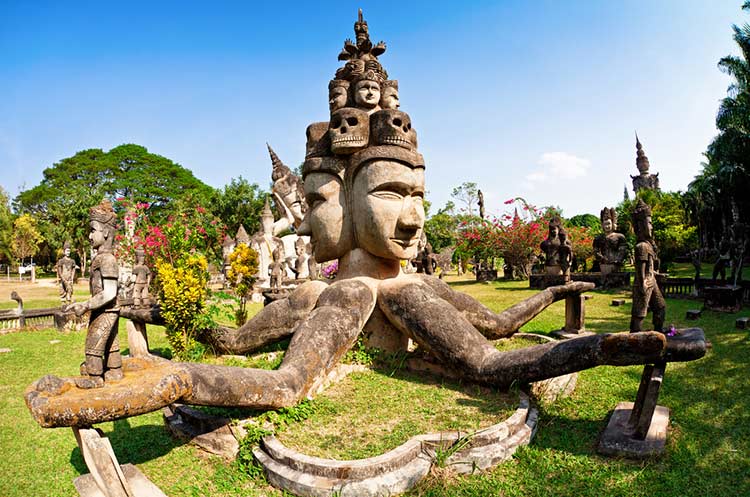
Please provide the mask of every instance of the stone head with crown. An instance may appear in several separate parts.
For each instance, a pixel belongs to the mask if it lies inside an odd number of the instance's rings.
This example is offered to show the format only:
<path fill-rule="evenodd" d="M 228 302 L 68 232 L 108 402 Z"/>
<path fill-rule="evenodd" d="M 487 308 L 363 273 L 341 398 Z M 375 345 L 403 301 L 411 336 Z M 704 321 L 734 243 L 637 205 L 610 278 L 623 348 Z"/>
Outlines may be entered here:
<path fill-rule="evenodd" d="M 356 254 L 355 258 L 374 259 L 393 270 L 401 260 L 414 258 L 424 224 L 424 160 L 417 150 L 417 137 L 408 114 L 399 110 L 398 82 L 390 79 L 377 57 L 387 50 L 383 42 L 373 45 L 369 38 L 368 27 L 360 12 L 355 27 L 356 41 L 346 40 L 339 59 L 346 61 L 329 84 L 329 108 L 331 112 L 329 123 L 312 123 L 307 130 L 307 155 L 303 166 L 304 192 L 308 207 L 307 214 L 298 232 L 311 235 L 313 254 L 318 262 L 344 258 L 345 267 L 347 255 Z"/>

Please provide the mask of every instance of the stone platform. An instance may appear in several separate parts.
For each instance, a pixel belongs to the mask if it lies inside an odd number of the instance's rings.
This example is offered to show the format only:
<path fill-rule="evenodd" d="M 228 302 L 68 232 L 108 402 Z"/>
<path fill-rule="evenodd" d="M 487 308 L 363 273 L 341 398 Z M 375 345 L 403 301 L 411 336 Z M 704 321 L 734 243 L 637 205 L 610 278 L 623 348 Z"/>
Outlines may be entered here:
<path fill-rule="evenodd" d="M 590 282 L 595 284 L 597 288 L 629 288 L 631 285 L 631 273 L 625 272 L 612 272 L 607 274 L 597 273 L 570 273 L 571 281 L 577 281 Z M 530 276 L 529 287 L 542 290 L 548 287 L 565 284 L 564 275 L 546 274 L 533 274 Z"/>
<path fill-rule="evenodd" d="M 665 446 L 670 413 L 668 408 L 656 405 L 646 437 L 642 440 L 632 437 L 632 428 L 627 424 L 634 405 L 634 402 L 619 402 L 616 407 L 605 430 L 601 435 L 599 445 L 597 449 L 600 453 L 607 455 L 641 459 L 657 456 L 663 453 Z"/>
<path fill-rule="evenodd" d="M 735 286 L 728 285 L 724 286 L 707 286 L 703 288 L 704 306 L 707 309 L 720 312 L 735 313 L 741 310 L 743 301 L 744 289 L 740 286 Z"/>

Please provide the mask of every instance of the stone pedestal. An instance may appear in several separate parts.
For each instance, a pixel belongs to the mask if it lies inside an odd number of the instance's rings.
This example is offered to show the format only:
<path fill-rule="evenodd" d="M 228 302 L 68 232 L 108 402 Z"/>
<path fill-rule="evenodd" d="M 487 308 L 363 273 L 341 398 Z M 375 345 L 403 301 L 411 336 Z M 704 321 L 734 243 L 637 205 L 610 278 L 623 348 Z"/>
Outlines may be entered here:
<path fill-rule="evenodd" d="M 720 312 L 734 313 L 739 312 L 742 307 L 743 297 L 744 292 L 742 286 L 706 286 L 703 290 L 705 308 Z"/>
<path fill-rule="evenodd" d="M 565 300 L 566 309 L 565 314 L 565 324 L 562 329 L 551 333 L 554 337 L 565 339 L 594 334 L 585 330 L 585 301 L 587 296 L 580 294 L 567 296 Z"/>
<path fill-rule="evenodd" d="M 669 417 L 669 409 L 657 405 L 658 397 L 666 366 L 665 362 L 652 365 L 645 365 L 636 397 L 635 403 L 625 402 L 619 403 L 612 415 L 607 427 L 601 436 L 597 451 L 603 454 L 640 459 L 661 455 L 665 447 Z"/>
<path fill-rule="evenodd" d="M 546 265 L 545 268 L 545 274 L 548 275 L 562 275 L 563 273 L 562 269 L 560 265 Z"/>
<path fill-rule="evenodd" d="M 146 323 L 139 321 L 126 320 L 126 325 L 127 335 L 128 339 L 129 353 L 130 357 L 142 357 L 150 355 L 148 347 L 148 343 Z"/>
<path fill-rule="evenodd" d="M 497 278 L 497 269 L 481 269 L 477 270 L 476 277 L 476 281 L 480 282 L 495 281 Z"/>

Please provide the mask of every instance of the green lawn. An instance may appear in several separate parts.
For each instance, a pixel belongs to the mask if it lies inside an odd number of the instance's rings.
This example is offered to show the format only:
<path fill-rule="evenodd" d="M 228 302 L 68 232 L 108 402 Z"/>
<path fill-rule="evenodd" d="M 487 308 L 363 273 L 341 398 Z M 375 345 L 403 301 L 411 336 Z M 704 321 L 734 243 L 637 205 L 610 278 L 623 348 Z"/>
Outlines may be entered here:
<path fill-rule="evenodd" d="M 620 401 L 634 399 L 641 368 L 601 367 L 581 373 L 577 390 L 570 398 L 540 407 L 539 429 L 530 446 L 520 449 L 514 458 L 490 472 L 468 477 L 447 476 L 438 471 L 407 495 L 418 496 L 697 496 L 750 495 L 750 332 L 733 329 L 735 318 L 750 313 L 746 308 L 736 315 L 705 311 L 698 325 L 703 327 L 713 346 L 706 357 L 693 363 L 669 365 L 659 403 L 671 408 L 671 422 L 666 455 L 660 460 L 641 462 L 604 458 L 595 453 L 596 440 L 607 421 L 609 412 Z M 43 374 L 74 375 L 83 357 L 84 331 L 67 333 L 45 330 L 0 335 L 0 348 L 11 348 L 13 352 L 0 354 L 0 496 L 75 496 L 72 479 L 87 471 L 70 429 L 41 429 L 30 416 L 23 402 L 23 389 Z M 133 462 L 169 496 L 282 496 L 261 479 L 245 475 L 236 465 L 169 438 L 158 412 L 101 425 L 121 463 Z M 630 298 L 627 292 L 596 292 L 586 304 L 587 329 L 597 332 L 626 331 L 631 306 L 609 307 L 612 297 Z M 452 282 L 455 289 L 468 293 L 498 311 L 534 293 L 525 282 L 479 284 L 464 280 Z M 560 301 L 525 326 L 522 331 L 547 333 L 562 326 L 565 306 Z M 684 319 L 686 309 L 700 307 L 699 302 L 669 299 L 667 321 L 681 327 L 695 324 Z M 288 437 L 304 434 L 306 424 L 323 423 L 332 409 L 321 409 L 306 421 L 286 427 Z M 336 414 L 355 420 L 356 409 L 350 411 L 344 396 L 327 398 Z M 170 353 L 162 331 L 152 328 L 149 335 L 152 348 L 166 354 Z M 412 419 L 426 414 L 425 408 L 409 410 L 409 396 L 403 401 Z"/>

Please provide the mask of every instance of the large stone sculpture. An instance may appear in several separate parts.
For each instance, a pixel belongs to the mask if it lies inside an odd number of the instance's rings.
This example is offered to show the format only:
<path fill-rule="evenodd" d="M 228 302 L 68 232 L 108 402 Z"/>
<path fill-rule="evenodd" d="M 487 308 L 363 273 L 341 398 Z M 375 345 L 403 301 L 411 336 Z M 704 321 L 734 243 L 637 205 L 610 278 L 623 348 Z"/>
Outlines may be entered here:
<path fill-rule="evenodd" d="M 630 329 L 632 333 L 642 331 L 643 322 L 649 309 L 653 312 L 653 330 L 662 331 L 664 324 L 666 303 L 657 284 L 656 275 L 659 264 L 653 236 L 653 230 L 651 222 L 651 209 L 646 203 L 639 199 L 633 214 L 633 224 L 637 239 L 634 259 L 635 273 L 633 291 L 633 300 Z"/>
<path fill-rule="evenodd" d="M 273 371 L 195 363 L 168 363 L 152 373 L 134 373 L 137 393 L 112 385 L 94 399 L 86 399 L 73 406 L 48 377 L 29 387 L 26 397 L 31 412 L 43 426 L 85 426 L 147 412 L 177 400 L 190 404 L 268 408 L 289 406 L 312 394 L 360 335 L 405 349 L 409 337 L 444 367 L 468 381 L 505 388 L 605 364 L 617 365 L 640 364 L 662 360 L 692 360 L 705 354 L 705 341 L 697 340 L 689 347 L 675 348 L 663 333 L 650 332 L 595 335 L 501 352 L 487 338 L 508 337 L 553 302 L 592 288 L 592 284 L 581 283 L 552 287 L 497 314 L 434 277 L 421 274 L 405 275 L 400 262 L 414 257 L 424 224 L 425 161 L 416 149 L 416 135 L 407 114 L 394 109 L 377 110 L 369 93 L 376 93 L 372 83 L 388 79 L 376 57 L 385 51 L 385 44 L 371 44 L 366 23 L 361 16 L 355 24 L 356 43 L 347 40 L 341 57 L 347 64 L 336 73 L 336 80 L 349 82 L 349 106 L 333 111 L 329 127 L 314 124 L 308 128 L 308 153 L 302 169 L 308 211 L 297 232 L 311 235 L 313 256 L 320 262 L 339 260 L 338 277 L 329 285 L 321 281 L 308 281 L 291 292 L 288 297 L 274 301 L 239 329 L 218 329 L 209 335 L 216 349 L 242 353 L 291 335 L 290 343 L 280 367 Z M 106 403 L 106 409 L 89 409 L 86 403 Z M 357 127 L 357 136 L 352 136 L 350 126 Z M 386 122 L 393 126 L 370 126 Z M 346 119 L 347 132 L 341 130 Z"/>
<path fill-rule="evenodd" d="M 118 311 L 116 303 L 119 269 L 117 261 L 112 251 L 116 230 L 116 216 L 109 201 L 105 200 L 90 210 L 90 233 L 89 237 L 92 247 L 98 252 L 91 262 L 90 271 L 90 286 L 91 298 L 84 302 L 72 304 L 65 310 L 72 310 L 78 317 L 87 311 L 91 312 L 85 348 L 85 361 L 80 368 L 83 376 L 75 381 L 78 388 L 91 388 L 102 387 L 105 381 L 121 380 L 123 376 L 118 336 Z"/>
<path fill-rule="evenodd" d="M 70 256 L 70 244 L 66 241 L 64 245 L 64 253 L 63 257 L 59 259 L 56 265 L 56 272 L 60 287 L 60 297 L 63 305 L 69 304 L 73 302 L 73 293 L 75 277 L 75 274 L 77 266 L 75 262 Z"/>
<path fill-rule="evenodd" d="M 545 255 L 545 272 L 549 275 L 558 275 L 563 274 L 559 252 L 561 247 L 561 243 L 560 234 L 563 229 L 560 217 L 554 217 L 549 221 L 547 238 L 541 243 L 540 247 Z M 566 241 L 569 245 L 571 243 L 566 237 Z"/>
<path fill-rule="evenodd" d="M 655 190 L 660 191 L 658 173 L 654 174 L 650 174 L 649 171 L 650 166 L 649 161 L 636 134 L 636 145 L 637 153 L 636 164 L 640 174 L 636 176 L 631 176 L 633 187 L 635 193 L 642 189 Z"/>
<path fill-rule="evenodd" d="M 606 207 L 601 210 L 600 217 L 603 233 L 595 237 L 593 243 L 594 253 L 594 257 L 599 266 L 601 273 L 604 275 L 614 272 L 620 272 L 628 255 L 628 247 L 626 237 L 622 234 L 615 231 L 617 227 L 617 214 L 615 209 Z"/>

